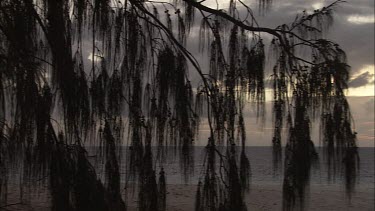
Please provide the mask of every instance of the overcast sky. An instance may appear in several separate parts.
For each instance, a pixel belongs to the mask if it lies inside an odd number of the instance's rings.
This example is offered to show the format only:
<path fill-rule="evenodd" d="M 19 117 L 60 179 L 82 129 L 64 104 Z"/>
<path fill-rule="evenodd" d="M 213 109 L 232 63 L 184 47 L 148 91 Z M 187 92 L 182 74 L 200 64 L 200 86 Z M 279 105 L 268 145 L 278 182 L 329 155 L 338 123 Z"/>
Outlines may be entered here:
<path fill-rule="evenodd" d="M 350 0 L 339 4 L 334 11 L 334 23 L 328 32 L 326 37 L 335 41 L 347 52 L 348 62 L 352 68 L 350 86 L 348 95 L 353 96 L 374 96 L 374 0 Z M 257 9 L 257 1 L 253 0 L 244 0 L 244 2 L 252 8 L 257 16 L 257 20 L 260 26 L 274 28 L 281 24 L 293 22 L 295 16 L 305 10 L 310 12 L 328 5 L 334 1 L 330 0 L 326 1 L 322 0 L 274 0 L 270 8 L 265 15 L 260 15 Z M 227 10 L 229 1 L 225 0 L 219 1 L 221 9 Z M 216 4 L 214 0 L 207 0 L 204 4 L 215 8 Z M 245 10 L 238 6 L 240 12 Z M 195 38 L 190 42 L 196 42 Z"/>

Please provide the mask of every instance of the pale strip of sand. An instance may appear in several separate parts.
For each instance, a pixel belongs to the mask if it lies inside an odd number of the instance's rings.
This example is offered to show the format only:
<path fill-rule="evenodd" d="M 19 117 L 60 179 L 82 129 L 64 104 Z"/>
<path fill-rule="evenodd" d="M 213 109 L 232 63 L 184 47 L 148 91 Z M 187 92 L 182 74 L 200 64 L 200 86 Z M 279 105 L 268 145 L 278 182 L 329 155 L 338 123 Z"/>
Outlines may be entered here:
<path fill-rule="evenodd" d="M 305 210 L 328 211 L 374 211 L 374 184 L 369 184 L 369 186 L 358 188 L 357 190 L 353 195 L 350 203 L 349 203 L 341 186 L 314 185 L 310 187 L 310 193 L 307 200 L 307 206 Z M 281 210 L 282 200 L 282 196 L 281 185 L 267 184 L 254 184 L 251 186 L 251 190 L 245 197 L 247 207 L 249 211 L 276 211 Z M 167 211 L 193 211 L 195 202 L 196 185 L 167 185 Z M 27 211 L 45 211 L 50 210 L 49 197 L 45 190 L 44 193 L 32 193 L 29 197 L 25 197 L 26 204 L 22 205 L 14 205 L 6 207 L 8 210 Z M 137 210 L 137 197 L 128 196 L 127 204 L 128 206 L 128 211 Z M 8 197 L 8 204 L 17 203 L 19 202 L 18 195 L 10 193 Z"/>
<path fill-rule="evenodd" d="M 373 184 L 369 184 L 370 188 L 364 189 L 366 188 L 359 189 L 353 194 L 350 205 L 345 194 L 345 193 L 340 186 L 311 186 L 309 196 L 306 202 L 306 210 L 333 211 L 374 211 L 374 193 Z M 251 190 L 245 197 L 247 207 L 249 211 L 274 211 L 281 210 L 282 202 L 282 193 L 280 185 L 252 185 Z M 167 204 L 167 210 L 172 211 L 189 211 L 194 210 L 196 187 L 195 185 L 168 185 Z M 137 210 L 136 208 L 137 200 L 134 198 L 129 198 L 128 203 L 128 210 Z"/>

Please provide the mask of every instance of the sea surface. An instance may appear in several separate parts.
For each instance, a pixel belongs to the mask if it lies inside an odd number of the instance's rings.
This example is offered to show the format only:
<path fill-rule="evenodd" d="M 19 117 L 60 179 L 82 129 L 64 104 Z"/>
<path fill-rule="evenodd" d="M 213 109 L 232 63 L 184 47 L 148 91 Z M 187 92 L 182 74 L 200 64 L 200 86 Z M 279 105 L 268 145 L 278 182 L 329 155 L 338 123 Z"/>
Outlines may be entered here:
<path fill-rule="evenodd" d="M 272 160 L 272 147 L 246 147 L 246 153 L 249 159 L 251 166 L 251 184 L 258 185 L 282 185 L 283 179 L 283 166 L 278 170 L 274 170 Z M 155 167 L 157 175 L 162 166 L 166 174 L 167 184 L 197 184 L 203 177 L 204 167 L 205 147 L 194 147 L 194 160 L 193 171 L 188 180 L 186 180 L 182 173 L 179 157 L 169 153 L 163 164 L 155 163 Z M 360 164 L 359 172 L 356 184 L 357 188 L 362 188 L 374 190 L 374 173 L 374 148 L 366 148 L 359 148 Z M 344 182 L 342 172 L 339 171 L 329 179 L 327 168 L 324 158 L 322 148 L 317 148 L 317 152 L 319 153 L 319 163 L 313 169 L 312 167 L 310 184 L 313 185 L 336 186 L 340 186 L 344 187 Z M 128 167 L 125 162 L 127 151 L 124 147 L 119 153 L 123 155 L 121 159 L 120 166 L 121 179 L 122 183 L 131 182 L 127 171 Z M 90 158 L 98 173 L 99 177 L 103 177 L 104 165 L 100 162 L 95 162 L 95 159 Z M 88 152 L 92 153 L 96 150 L 92 149 Z M 157 154 L 156 149 L 154 149 L 154 156 Z"/>

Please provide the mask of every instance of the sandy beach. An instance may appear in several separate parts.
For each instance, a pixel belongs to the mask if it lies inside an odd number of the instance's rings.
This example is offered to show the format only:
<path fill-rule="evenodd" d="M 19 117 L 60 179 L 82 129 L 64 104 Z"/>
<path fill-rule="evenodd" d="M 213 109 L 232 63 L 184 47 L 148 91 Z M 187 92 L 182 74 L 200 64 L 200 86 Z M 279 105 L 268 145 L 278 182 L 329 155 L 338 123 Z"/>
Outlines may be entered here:
<path fill-rule="evenodd" d="M 353 195 L 350 203 L 349 203 L 341 186 L 331 186 L 314 185 L 310 187 L 310 195 L 308 200 L 307 198 L 307 206 L 305 210 L 334 211 L 374 211 L 374 191 L 373 184 L 369 184 L 368 188 L 362 187 L 357 189 L 357 191 Z M 257 185 L 255 184 L 251 186 L 251 190 L 245 197 L 248 210 L 261 211 L 274 211 L 281 210 L 282 200 L 282 193 L 280 185 L 269 184 Z M 196 185 L 177 185 L 167 185 L 167 211 L 190 211 L 194 210 L 194 204 L 196 189 Z M 35 192 L 28 196 L 24 196 L 24 204 L 19 204 L 18 191 L 17 191 L 8 195 L 8 204 L 15 204 L 7 206 L 4 210 L 31 211 L 46 211 L 50 210 L 48 194 L 46 192 L 42 193 L 37 193 Z M 137 211 L 137 197 L 128 196 L 127 204 L 128 206 L 128 211 Z"/>
<path fill-rule="evenodd" d="M 326 188 L 322 187 L 312 186 L 310 196 L 308 200 L 306 210 L 349 211 L 374 211 L 374 191 L 370 189 L 365 189 L 359 190 L 353 195 L 350 205 L 347 200 L 344 191 L 341 190 L 341 187 L 336 187 L 334 188 L 330 187 Z M 281 210 L 282 200 L 282 195 L 281 186 L 273 185 L 253 185 L 250 193 L 245 196 L 248 210 L 261 211 L 268 211 Z M 169 192 L 167 200 L 167 210 L 176 211 L 185 211 L 194 210 L 194 203 L 196 186 L 188 185 L 174 185 L 169 187 L 168 192 Z M 129 206 L 130 210 L 136 210 L 136 207 Z"/>
<path fill-rule="evenodd" d="M 357 191 L 353 196 L 350 205 L 346 198 L 345 194 L 340 187 L 322 187 L 312 186 L 310 196 L 308 200 L 306 210 L 349 211 L 359 211 L 357 210 L 366 211 L 374 211 L 374 191 L 370 189 L 362 189 Z M 282 192 L 280 186 L 274 185 L 253 185 L 250 193 L 245 196 L 248 210 L 261 211 L 266 211 L 281 210 L 282 200 Z M 196 186 L 188 185 L 174 185 L 169 187 L 168 192 L 169 192 L 167 200 L 167 209 L 173 211 L 185 211 L 194 210 L 194 201 Z M 130 210 L 136 210 L 135 206 L 129 206 Z"/>

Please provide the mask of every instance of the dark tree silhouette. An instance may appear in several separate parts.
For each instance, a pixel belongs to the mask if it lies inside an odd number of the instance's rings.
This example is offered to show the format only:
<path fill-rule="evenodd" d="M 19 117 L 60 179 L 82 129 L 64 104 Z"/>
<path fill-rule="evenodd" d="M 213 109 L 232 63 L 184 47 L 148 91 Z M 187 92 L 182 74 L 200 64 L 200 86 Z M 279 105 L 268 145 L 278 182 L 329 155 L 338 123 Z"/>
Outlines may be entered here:
<path fill-rule="evenodd" d="M 205 152 L 204 172 L 199 183 L 196 198 L 195 210 L 246 210 L 244 195 L 250 187 L 250 163 L 245 152 L 246 137 L 243 108 L 249 99 L 256 108 L 260 118 L 264 117 L 266 44 L 261 37 L 266 34 L 273 36 L 270 45 L 274 55 L 274 67 L 272 72 L 274 113 L 273 163 L 276 170 L 281 168 L 281 135 L 283 126 L 289 131 L 285 151 L 283 197 L 283 210 L 303 209 L 306 190 L 309 184 L 310 171 L 318 157 L 310 137 L 311 120 L 320 116 L 326 158 L 332 177 L 337 170 L 344 172 L 348 196 L 353 191 L 358 163 L 356 136 L 351 127 L 352 120 L 344 92 L 347 87 L 349 70 L 344 53 L 337 44 L 324 38 L 323 34 L 332 23 L 332 10 L 340 0 L 310 14 L 305 12 L 296 16 L 292 23 L 270 28 L 259 26 L 250 7 L 239 0 L 230 0 L 229 11 L 210 8 L 196 0 L 181 0 L 170 2 L 127 0 L 121 1 L 95 0 L 1 0 L 0 6 L 0 205 L 5 207 L 11 169 L 18 169 L 22 179 L 20 183 L 33 184 L 34 190 L 47 183 L 51 196 L 52 210 L 126 210 L 126 202 L 120 181 L 121 146 L 126 145 L 129 149 L 126 154 L 127 180 L 136 180 L 140 210 L 166 210 L 166 176 L 162 169 L 157 179 L 156 164 L 163 166 L 169 152 L 179 157 L 182 175 L 188 180 L 193 171 L 193 148 L 201 119 L 207 119 L 210 131 Z M 199 20 L 199 48 L 208 53 L 209 70 L 203 69 L 186 47 L 187 36 Z M 104 164 L 104 178 L 100 178 L 89 161 L 87 150 L 90 145 L 100 146 L 100 158 Z M 262 0 L 259 5 L 260 12 L 266 12 L 272 1 Z M 190 81 L 188 74 L 195 70 L 201 79 L 198 83 Z M 85 57 L 87 50 L 91 52 L 91 65 Z M 302 48 L 307 53 L 300 54 Z"/>

